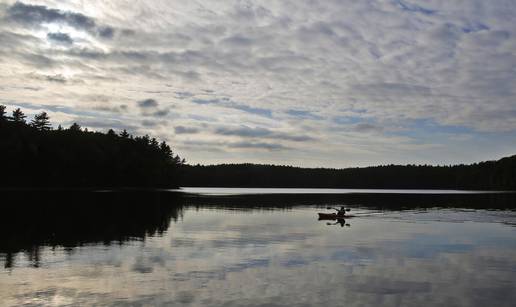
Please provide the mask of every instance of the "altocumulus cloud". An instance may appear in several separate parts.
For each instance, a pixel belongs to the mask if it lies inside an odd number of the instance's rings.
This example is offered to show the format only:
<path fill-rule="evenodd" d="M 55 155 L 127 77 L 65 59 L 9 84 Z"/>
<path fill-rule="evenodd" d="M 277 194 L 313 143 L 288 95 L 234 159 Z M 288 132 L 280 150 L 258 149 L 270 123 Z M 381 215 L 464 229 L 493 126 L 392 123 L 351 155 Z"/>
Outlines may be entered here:
<path fill-rule="evenodd" d="M 160 104 L 154 99 L 152 99 L 148 98 L 150 99 L 145 99 L 137 102 L 138 107 L 140 108 L 143 115 L 156 117 L 160 118 L 161 117 L 165 117 L 170 113 L 170 109 L 160 109 L 158 108 Z M 144 125 L 148 127 L 151 125 Z"/>
<path fill-rule="evenodd" d="M 283 132 L 279 132 L 264 128 L 252 128 L 245 126 L 241 126 L 239 127 L 221 127 L 216 129 L 215 133 L 222 135 L 229 136 L 238 136 L 246 138 L 266 138 L 282 140 L 301 142 L 312 141 L 316 140 L 313 137 L 305 135 L 296 135 Z"/>
<path fill-rule="evenodd" d="M 94 19 L 83 14 L 79 13 L 56 9 L 49 8 L 43 5 L 36 5 L 26 4 L 22 2 L 16 2 L 6 10 L 6 19 L 10 21 L 24 26 L 35 27 L 39 27 L 45 24 L 54 23 L 67 25 L 76 29 L 91 32 L 105 38 L 112 38 L 114 31 L 113 27 L 98 25 Z"/>
<path fill-rule="evenodd" d="M 255 149 L 276 150 L 288 149 L 289 147 L 286 146 L 281 144 L 276 143 L 256 142 L 251 142 L 244 141 L 240 142 L 228 143 L 227 146 L 231 148 L 236 148 Z"/>
<path fill-rule="evenodd" d="M 196 128 L 190 127 L 180 126 L 173 127 L 176 134 L 196 134 L 200 132 L 200 130 Z"/>
<path fill-rule="evenodd" d="M 155 108 L 159 105 L 157 101 L 153 99 L 146 99 L 137 102 L 138 106 L 142 108 Z"/>
<path fill-rule="evenodd" d="M 516 30 L 513 25 L 516 5 L 513 1 L 444 1 L 357 1 L 289 0 L 207 1 L 152 0 L 135 2 L 91 0 L 87 6 L 75 1 L 9 1 L 0 5 L 0 53 L 3 68 L 0 72 L 0 103 L 13 105 L 58 106 L 78 115 L 93 110 L 118 128 L 130 122 L 133 130 L 163 136 L 188 149 L 181 153 L 193 162 L 230 162 L 228 156 L 265 163 L 294 163 L 315 166 L 367 165 L 381 163 L 442 163 L 469 162 L 499 157 L 516 152 L 516 73 Z M 219 151 L 202 151 L 207 145 L 219 146 Z M 90 97 L 101 94 L 106 98 L 93 101 Z M 419 123 L 432 122 L 432 128 Z M 105 128 L 100 122 L 92 126 Z"/>
<path fill-rule="evenodd" d="M 65 45 L 71 44 L 73 43 L 73 39 L 66 33 L 57 32 L 55 33 L 49 33 L 47 34 L 47 38 L 51 41 L 56 43 L 67 44 Z"/>

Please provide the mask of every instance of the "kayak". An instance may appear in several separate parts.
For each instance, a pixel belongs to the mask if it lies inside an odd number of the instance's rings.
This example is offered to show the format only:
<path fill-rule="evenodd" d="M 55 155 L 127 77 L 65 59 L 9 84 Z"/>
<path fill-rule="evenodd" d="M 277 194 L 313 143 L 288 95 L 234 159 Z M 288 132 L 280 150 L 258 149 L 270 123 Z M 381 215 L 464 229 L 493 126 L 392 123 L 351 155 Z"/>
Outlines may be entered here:
<path fill-rule="evenodd" d="M 338 215 L 335 213 L 318 213 L 320 221 L 321 220 L 329 220 L 344 219 L 349 218 L 354 216 L 352 215 Z"/>

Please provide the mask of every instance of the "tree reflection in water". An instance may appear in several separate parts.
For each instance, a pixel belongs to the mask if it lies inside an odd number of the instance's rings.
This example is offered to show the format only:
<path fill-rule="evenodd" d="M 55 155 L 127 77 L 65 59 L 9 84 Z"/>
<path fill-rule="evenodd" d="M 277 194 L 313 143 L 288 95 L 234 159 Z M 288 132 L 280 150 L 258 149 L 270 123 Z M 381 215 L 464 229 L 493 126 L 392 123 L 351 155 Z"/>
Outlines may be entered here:
<path fill-rule="evenodd" d="M 17 253 L 24 254 L 31 265 L 37 268 L 41 263 L 41 247 L 62 248 L 68 253 L 73 253 L 74 248 L 90 244 L 101 243 L 107 246 L 114 244 L 122 245 L 128 241 L 144 241 L 147 237 L 160 236 L 169 228 L 171 222 L 182 218 L 184 207 L 221 209 L 228 210 L 289 210 L 296 206 L 309 206 L 324 207 L 331 205 L 344 205 L 354 207 L 365 207 L 378 210 L 397 210 L 438 207 L 503 209 L 516 207 L 515 194 L 436 195 L 364 194 L 328 194 L 324 195 L 310 194 L 299 194 L 208 196 L 162 191 L 116 191 L 96 192 L 76 191 L 2 191 L 2 222 L 0 226 L 0 254 L 6 268 L 13 268 Z M 327 224 L 351 227 L 345 220 L 337 220 Z"/>
<path fill-rule="evenodd" d="M 37 268 L 40 263 L 40 249 L 45 246 L 50 247 L 63 247 L 66 252 L 73 253 L 73 248 L 93 243 L 101 243 L 107 246 L 113 244 L 123 245 L 127 240 L 144 240 L 148 236 L 160 236 L 168 229 L 171 221 L 176 221 L 181 218 L 183 208 L 179 201 L 178 195 L 174 193 L 142 192 L 100 192 L 58 191 L 48 192 L 4 192 L 4 205 L 2 209 L 4 218 L 0 226 L 0 254 L 5 254 L 5 267 L 10 269 L 14 264 L 14 259 L 17 253 L 24 253 L 32 265 Z"/>

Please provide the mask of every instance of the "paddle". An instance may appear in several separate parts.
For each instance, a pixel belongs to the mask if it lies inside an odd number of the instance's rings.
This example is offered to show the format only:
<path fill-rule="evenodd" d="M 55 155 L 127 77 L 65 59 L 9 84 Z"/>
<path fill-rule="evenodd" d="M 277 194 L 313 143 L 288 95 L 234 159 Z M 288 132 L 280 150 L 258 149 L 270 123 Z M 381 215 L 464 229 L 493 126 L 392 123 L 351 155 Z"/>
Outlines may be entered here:
<path fill-rule="evenodd" d="M 333 209 L 339 211 L 341 210 L 336 208 L 330 207 L 325 208 L 328 210 L 329 210 Z M 348 212 L 352 210 L 350 208 L 346 208 L 346 209 L 344 210 Z"/>

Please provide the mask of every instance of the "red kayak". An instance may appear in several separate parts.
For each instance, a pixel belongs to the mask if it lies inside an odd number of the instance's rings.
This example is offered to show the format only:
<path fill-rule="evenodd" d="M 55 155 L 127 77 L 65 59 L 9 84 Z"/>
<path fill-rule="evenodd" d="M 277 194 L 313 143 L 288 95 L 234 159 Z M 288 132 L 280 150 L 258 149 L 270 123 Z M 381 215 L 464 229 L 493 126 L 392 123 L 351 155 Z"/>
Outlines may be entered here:
<path fill-rule="evenodd" d="M 335 213 L 318 213 L 320 221 L 321 220 L 329 220 L 344 219 L 349 218 L 354 216 L 352 215 L 339 215 Z"/>

